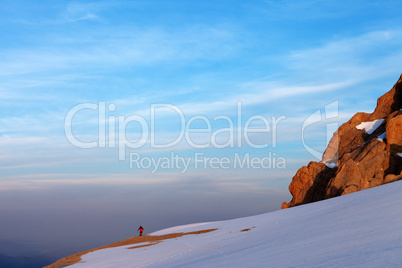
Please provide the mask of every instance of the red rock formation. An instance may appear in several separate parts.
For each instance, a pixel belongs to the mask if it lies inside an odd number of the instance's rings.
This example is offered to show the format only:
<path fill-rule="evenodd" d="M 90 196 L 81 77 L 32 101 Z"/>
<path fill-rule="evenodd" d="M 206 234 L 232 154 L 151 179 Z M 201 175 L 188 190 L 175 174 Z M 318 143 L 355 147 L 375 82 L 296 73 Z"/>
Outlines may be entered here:
<path fill-rule="evenodd" d="M 376 109 L 372 114 L 362 113 L 357 113 L 347 122 L 340 126 L 333 136 L 320 162 L 311 162 L 306 166 L 300 168 L 292 180 L 289 189 L 293 197 L 289 203 L 284 202 L 281 208 L 286 208 L 347 194 L 394 181 L 402 179 L 402 74 L 398 81 L 391 90 L 378 99 Z M 370 134 L 363 129 L 358 129 L 357 126 L 364 122 L 370 122 L 380 119 L 384 121 Z M 329 163 L 335 164 L 333 168 L 329 167 Z"/>

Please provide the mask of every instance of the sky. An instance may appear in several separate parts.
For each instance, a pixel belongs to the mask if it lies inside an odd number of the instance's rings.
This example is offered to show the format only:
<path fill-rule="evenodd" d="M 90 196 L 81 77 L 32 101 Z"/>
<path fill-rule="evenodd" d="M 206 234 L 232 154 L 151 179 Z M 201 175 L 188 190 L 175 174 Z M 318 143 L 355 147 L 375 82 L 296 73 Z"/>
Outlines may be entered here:
<path fill-rule="evenodd" d="M 8 255 L 71 253 L 134 236 L 139 224 L 143 225 L 146 233 L 181 224 L 237 218 L 280 209 L 281 203 L 292 199 L 287 187 L 296 171 L 310 161 L 319 161 L 333 132 L 357 112 L 373 112 L 378 97 L 390 90 L 401 74 L 402 50 L 402 3 L 398 1 L 308 1 L 106 1 L 5 1 L 0 7 L 0 172 L 0 253 Z"/>

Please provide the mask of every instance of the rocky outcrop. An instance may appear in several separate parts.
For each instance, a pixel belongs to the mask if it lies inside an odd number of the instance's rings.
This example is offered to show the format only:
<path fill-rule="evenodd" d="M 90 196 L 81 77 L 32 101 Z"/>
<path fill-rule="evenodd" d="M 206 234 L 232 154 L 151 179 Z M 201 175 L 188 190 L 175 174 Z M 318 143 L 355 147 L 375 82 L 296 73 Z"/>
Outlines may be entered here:
<path fill-rule="evenodd" d="M 402 179 L 402 74 L 398 81 L 391 90 L 378 99 L 376 109 L 372 114 L 364 113 L 357 113 L 347 122 L 340 126 L 331 139 L 327 148 L 323 155 L 321 162 L 312 162 L 298 170 L 291 183 L 289 189 L 293 197 L 289 203 L 283 202 L 282 209 L 347 194 Z"/>

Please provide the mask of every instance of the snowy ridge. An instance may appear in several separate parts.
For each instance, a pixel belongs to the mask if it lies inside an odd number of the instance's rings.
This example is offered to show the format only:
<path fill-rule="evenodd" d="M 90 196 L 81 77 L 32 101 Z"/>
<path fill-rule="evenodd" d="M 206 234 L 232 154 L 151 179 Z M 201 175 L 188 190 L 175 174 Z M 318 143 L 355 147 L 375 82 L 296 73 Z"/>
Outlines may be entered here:
<path fill-rule="evenodd" d="M 125 246 L 100 250 L 82 256 L 83 262 L 68 267 L 76 268 L 95 267 L 265 267 L 399 267 L 402 262 L 402 188 L 402 181 L 399 181 L 340 197 L 256 216 L 226 221 L 187 225 L 167 229 L 154 233 L 159 235 L 174 232 L 186 232 L 217 228 L 219 229 L 209 233 L 185 236 L 175 239 L 170 239 L 154 245 L 142 248 L 127 249 L 131 246 Z"/>

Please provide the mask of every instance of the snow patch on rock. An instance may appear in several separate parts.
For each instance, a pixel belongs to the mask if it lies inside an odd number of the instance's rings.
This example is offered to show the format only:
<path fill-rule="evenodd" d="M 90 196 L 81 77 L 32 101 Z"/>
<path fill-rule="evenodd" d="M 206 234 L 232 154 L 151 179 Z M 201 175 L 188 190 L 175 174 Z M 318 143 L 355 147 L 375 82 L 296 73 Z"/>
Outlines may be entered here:
<path fill-rule="evenodd" d="M 366 133 L 370 135 L 371 134 L 383 123 L 384 119 L 380 119 L 376 120 L 367 122 L 363 122 L 357 126 L 356 127 L 357 129 L 362 130 L 364 129 Z"/>
<path fill-rule="evenodd" d="M 382 143 L 386 137 L 386 132 L 385 132 L 381 134 L 377 137 L 377 140 L 381 141 Z"/>
<path fill-rule="evenodd" d="M 329 162 L 333 159 L 329 159 L 322 162 L 328 167 L 332 169 L 336 166 L 336 163 L 332 162 Z"/>

